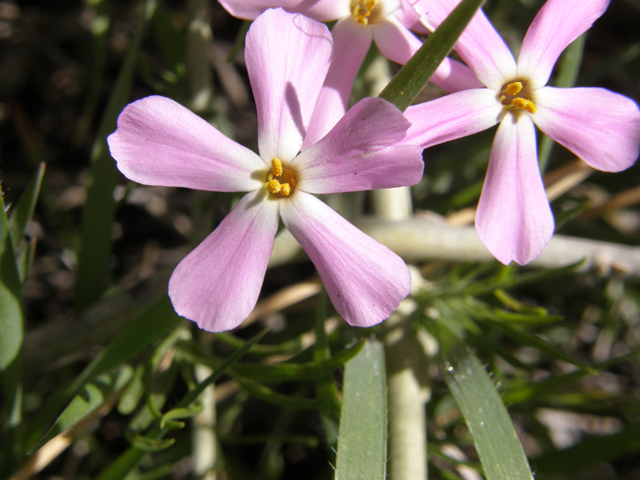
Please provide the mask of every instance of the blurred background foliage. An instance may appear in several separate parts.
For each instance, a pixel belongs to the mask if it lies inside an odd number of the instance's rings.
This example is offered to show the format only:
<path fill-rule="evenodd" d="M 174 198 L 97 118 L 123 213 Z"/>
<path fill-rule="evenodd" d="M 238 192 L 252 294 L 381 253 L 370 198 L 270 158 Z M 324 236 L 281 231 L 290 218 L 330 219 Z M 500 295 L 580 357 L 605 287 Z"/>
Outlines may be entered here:
<path fill-rule="evenodd" d="M 0 478 L 83 479 L 227 478 L 232 479 L 332 479 L 341 404 L 348 401 L 342 366 L 352 365 L 354 378 L 374 375 L 352 359 L 387 338 L 393 325 L 357 330 L 338 320 L 324 296 L 312 264 L 306 259 L 284 262 L 268 270 L 258 308 L 241 329 L 227 334 L 208 335 L 175 315 L 166 297 L 166 283 L 175 264 L 222 220 L 237 198 L 232 195 L 128 184 L 105 149 L 104 137 L 115 129 L 115 118 L 126 103 L 151 94 L 167 95 L 190 107 L 240 143 L 256 149 L 256 116 L 242 55 L 242 39 L 248 23 L 230 17 L 216 1 L 4 0 L 0 2 L 0 181 L 9 220 L 1 219 L 2 380 Z M 421 361 L 412 365 L 427 394 L 429 479 L 480 478 L 479 454 L 490 477 L 473 425 L 483 386 L 469 396 L 459 368 L 468 368 L 475 379 L 490 378 L 507 408 L 537 479 L 640 479 L 640 363 L 639 273 L 601 258 L 593 271 L 576 273 L 575 268 L 539 269 L 432 259 L 417 264 L 414 274 L 420 281 L 403 321 L 421 348 Z M 589 173 L 562 192 L 552 204 L 561 234 L 637 246 L 640 232 L 640 166 L 621 174 Z M 494 132 L 488 131 L 425 151 L 425 177 L 412 191 L 415 216 L 464 226 L 479 195 Z M 640 99 L 640 3 L 636 0 L 613 0 L 607 12 L 588 33 L 576 86 L 601 86 Z M 514 50 L 543 1 L 536 0 L 492 0 L 484 9 Z M 357 80 L 352 99 L 377 93 L 396 69 L 372 50 Z M 551 150 L 546 171 L 566 176 L 581 169 L 567 150 L 556 146 Z M 430 84 L 419 99 L 436 98 L 444 93 Z M 384 391 L 384 377 L 361 388 Z M 360 198 L 364 213 L 372 213 L 371 198 Z M 198 383 L 204 393 L 197 402 L 193 390 Z"/>

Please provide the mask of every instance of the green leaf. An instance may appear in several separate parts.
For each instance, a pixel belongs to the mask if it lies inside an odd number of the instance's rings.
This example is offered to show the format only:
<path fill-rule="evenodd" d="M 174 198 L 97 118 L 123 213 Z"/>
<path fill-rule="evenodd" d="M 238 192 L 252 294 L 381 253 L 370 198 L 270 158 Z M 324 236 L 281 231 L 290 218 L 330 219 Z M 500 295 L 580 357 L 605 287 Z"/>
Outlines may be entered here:
<path fill-rule="evenodd" d="M 202 406 L 198 405 L 190 408 L 179 408 L 173 409 L 164 414 L 161 419 L 160 427 L 165 429 L 166 423 L 178 419 L 190 418 L 195 416 L 202 411 Z"/>
<path fill-rule="evenodd" d="M 449 336 L 443 343 L 446 349 L 441 362 L 441 368 L 446 382 L 460 408 L 471 433 L 478 454 L 482 463 L 487 480 L 533 480 L 527 460 L 505 407 L 487 373 L 478 360 L 468 349 Z"/>
<path fill-rule="evenodd" d="M 9 221 L 9 227 L 11 234 L 12 243 L 15 250 L 18 250 L 19 243 L 23 236 L 28 223 L 32 219 L 39 194 L 45 169 L 45 164 L 41 163 L 35 176 L 29 184 L 13 211 L 12 215 Z"/>
<path fill-rule="evenodd" d="M 410 105 L 427 83 L 440 64 L 453 48 L 457 40 L 475 13 L 485 0 L 464 0 L 453 10 L 449 16 L 424 42 L 422 46 L 390 82 L 381 93 L 379 97 L 391 102 L 403 111 Z"/>
<path fill-rule="evenodd" d="M 83 391 L 74 397 L 72 401 L 62 413 L 48 432 L 30 450 L 27 454 L 33 454 L 54 437 L 67 430 L 74 427 L 93 413 L 108 400 L 111 396 L 116 394 L 125 387 L 133 375 L 133 370 L 130 366 L 125 365 L 116 373 L 112 375 L 103 374 L 98 377 L 92 382 L 85 385 Z"/>
<path fill-rule="evenodd" d="M 21 301 L 21 284 L 12 241 L 11 234 L 2 196 L 0 191 L 0 333 L 0 371 L 7 369 L 11 363 L 15 361 L 21 348 L 24 334 L 23 329 L 23 315 Z"/>
<path fill-rule="evenodd" d="M 129 95 L 139 50 L 147 24 L 157 7 L 157 0 L 146 0 L 144 16 L 139 26 L 115 85 L 113 89 L 92 150 L 86 201 L 83 216 L 80 251 L 78 257 L 78 268 L 75 285 L 75 310 L 82 310 L 94 303 L 104 292 L 109 272 L 109 261 L 111 246 L 111 232 L 115 209 L 115 200 L 113 194 L 117 178 L 116 162 L 110 156 L 106 140 L 107 136 L 115 130 L 117 117 L 129 100 Z"/>
<path fill-rule="evenodd" d="M 118 412 L 122 415 L 128 415 L 133 412 L 138 405 L 144 393 L 144 385 L 143 378 L 145 371 L 145 365 L 138 365 L 132 380 L 120 398 L 118 405 Z"/>
<path fill-rule="evenodd" d="M 286 408 L 297 409 L 318 409 L 325 403 L 324 399 L 319 398 L 311 399 L 280 394 L 269 388 L 252 380 L 237 376 L 235 378 L 243 389 L 247 391 L 252 396 L 268 403 Z"/>
<path fill-rule="evenodd" d="M 387 408 L 385 363 L 383 345 L 373 340 L 367 344 L 357 356 L 345 366 L 343 399 L 336 465 L 336 480 L 384 480 L 386 475 L 387 447 Z"/>
<path fill-rule="evenodd" d="M 145 452 L 155 452 L 165 450 L 170 447 L 175 443 L 175 438 L 165 439 L 156 439 L 148 437 L 144 437 L 139 435 L 132 435 L 129 439 L 130 441 L 136 448 Z"/>

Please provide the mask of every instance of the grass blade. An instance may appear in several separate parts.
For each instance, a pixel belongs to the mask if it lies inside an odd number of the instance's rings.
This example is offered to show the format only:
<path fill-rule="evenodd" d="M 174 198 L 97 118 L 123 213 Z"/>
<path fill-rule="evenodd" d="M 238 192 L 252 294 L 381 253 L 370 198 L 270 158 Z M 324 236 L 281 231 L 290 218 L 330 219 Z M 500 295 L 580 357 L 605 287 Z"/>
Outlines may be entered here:
<path fill-rule="evenodd" d="M 379 97 L 391 102 L 404 112 L 424 87 L 440 64 L 449 53 L 473 16 L 485 0 L 464 0 L 453 10 L 449 16 L 425 41 L 422 46 L 390 82 L 381 93 Z"/>
<path fill-rule="evenodd" d="M 366 344 L 361 353 L 345 366 L 344 389 L 336 465 L 336 480 L 384 480 L 386 476 L 387 446 L 387 414 L 386 377 L 383 345 L 374 341 Z"/>
<path fill-rule="evenodd" d="M 445 380 L 458 404 L 473 437 L 474 443 L 484 469 L 486 480 L 532 480 L 533 477 L 523 450 L 506 409 L 493 383 L 475 355 L 462 345 L 457 343 L 448 348 L 441 367 Z"/>
<path fill-rule="evenodd" d="M 145 5 L 145 14 L 130 48 L 112 93 L 99 129 L 98 137 L 92 149 L 86 200 L 83 219 L 75 294 L 75 310 L 82 310 L 96 301 L 103 293 L 107 285 L 111 244 L 111 231 L 115 210 L 115 201 L 113 194 L 117 178 L 116 162 L 110 156 L 106 142 L 106 137 L 115 130 L 117 118 L 129 99 L 129 94 L 136 65 L 136 61 L 146 25 L 153 14 L 157 5 L 157 0 L 146 0 Z"/>

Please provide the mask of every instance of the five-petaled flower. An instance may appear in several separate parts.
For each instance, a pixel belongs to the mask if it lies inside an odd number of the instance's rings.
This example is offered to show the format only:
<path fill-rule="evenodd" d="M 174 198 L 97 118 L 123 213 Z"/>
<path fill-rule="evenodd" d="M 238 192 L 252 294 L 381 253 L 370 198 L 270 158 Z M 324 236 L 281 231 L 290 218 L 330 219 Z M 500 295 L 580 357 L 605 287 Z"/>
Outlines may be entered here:
<path fill-rule="evenodd" d="M 606 10 L 610 0 L 548 0 L 534 20 L 525 37 L 516 63 L 508 48 L 482 12 L 477 13 L 456 44 L 456 51 L 486 87 L 458 92 L 408 109 L 404 114 L 413 123 L 405 141 L 427 147 L 484 130 L 499 123 L 490 156 L 489 165 L 476 215 L 476 229 L 481 240 L 498 260 L 506 264 L 513 260 L 524 265 L 539 256 L 553 234 L 554 220 L 545 192 L 538 166 L 534 123 L 547 135 L 596 169 L 612 172 L 621 171 L 631 166 L 638 156 L 640 137 L 640 112 L 637 105 L 628 98 L 601 88 L 556 88 L 545 86 L 558 57 L 567 46 L 590 27 Z M 415 5 L 428 29 L 436 29 L 460 0 L 421 0 Z"/>
<path fill-rule="evenodd" d="M 421 33 L 428 32 L 419 22 L 416 13 L 407 0 L 219 0 L 223 7 L 233 15 L 240 18 L 253 19 L 269 7 L 281 7 L 290 12 L 297 12 L 319 21 L 325 22 L 337 20 L 332 32 L 335 45 L 333 61 L 317 103 L 302 150 L 312 145 L 325 135 L 345 113 L 353 82 L 373 39 L 383 55 L 394 62 L 404 65 L 421 46 L 422 42 L 411 30 Z M 462 63 L 447 58 L 439 67 L 430 81 L 450 92 L 481 86 L 473 73 Z"/>
<path fill-rule="evenodd" d="M 353 107 L 324 138 L 298 155 L 313 109 L 330 64 L 333 46 L 330 33 L 324 25 L 306 17 L 279 10 L 268 10 L 254 21 L 246 37 L 245 58 L 257 108 L 259 155 L 225 137 L 207 122 L 168 98 L 151 96 L 132 103 L 120 114 L 117 131 L 108 138 L 109 148 L 121 172 L 130 179 L 144 184 L 186 187 L 209 191 L 248 192 L 214 231 L 175 268 L 169 283 L 169 295 L 177 313 L 196 322 L 203 330 L 222 331 L 237 327 L 256 305 L 280 218 L 314 262 L 337 312 L 350 324 L 367 327 L 385 320 L 410 290 L 410 274 L 404 262 L 394 253 L 354 227 L 313 195 L 414 185 L 422 178 L 423 164 L 420 146 L 395 145 L 403 139 L 410 124 L 396 107 L 380 99 L 364 99 Z"/>

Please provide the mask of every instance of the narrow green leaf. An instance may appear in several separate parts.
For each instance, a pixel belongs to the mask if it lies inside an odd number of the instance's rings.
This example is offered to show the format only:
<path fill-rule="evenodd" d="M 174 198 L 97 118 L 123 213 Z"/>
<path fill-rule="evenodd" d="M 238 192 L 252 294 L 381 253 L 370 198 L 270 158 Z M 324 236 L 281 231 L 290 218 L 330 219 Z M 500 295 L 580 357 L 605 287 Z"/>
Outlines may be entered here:
<path fill-rule="evenodd" d="M 385 363 L 383 345 L 373 340 L 367 344 L 357 357 L 348 363 L 345 368 L 343 398 L 336 465 L 335 480 L 384 480 L 386 476 L 387 446 L 387 408 Z"/>
<path fill-rule="evenodd" d="M 202 406 L 198 405 L 190 408 L 179 408 L 173 409 L 167 412 L 162 416 L 160 424 L 160 428 L 165 428 L 166 423 L 173 420 L 190 418 L 195 416 L 202 411 Z"/>
<path fill-rule="evenodd" d="M 235 378 L 243 389 L 247 391 L 252 396 L 268 403 L 286 408 L 297 409 L 318 409 L 325 403 L 324 399 L 319 398 L 311 399 L 280 394 L 269 388 L 252 380 L 236 376 Z"/>
<path fill-rule="evenodd" d="M 116 163 L 110 156 L 106 140 L 107 136 L 115 130 L 117 117 L 128 101 L 139 50 L 145 29 L 157 6 L 157 0 L 146 0 L 144 16 L 139 26 L 113 90 L 100 126 L 97 138 L 92 150 L 86 201 L 83 216 L 80 251 L 78 257 L 78 268 L 75 285 L 75 310 L 82 310 L 96 301 L 103 293 L 106 287 L 109 270 L 109 261 L 111 246 L 111 232 L 115 209 L 115 200 L 113 194 L 117 177 Z"/>
<path fill-rule="evenodd" d="M 451 13 L 447 19 L 426 39 L 422 46 L 398 73 L 393 78 L 381 93 L 379 97 L 391 102 L 404 112 L 424 87 L 440 64 L 453 48 L 457 40 L 481 5 L 485 0 L 463 0 Z"/>
<path fill-rule="evenodd" d="M 2 193 L 0 190 L 0 377 L 4 402 L 4 407 L 8 421 L 7 426 L 13 428 L 18 426 L 21 422 L 22 389 L 21 384 L 21 351 L 24 338 L 24 322 L 22 306 L 22 284 L 13 246 L 11 228 L 6 216 Z M 4 453 L 8 456 L 10 451 L 8 448 Z"/>
<path fill-rule="evenodd" d="M 23 329 L 23 316 L 21 300 L 21 285 L 18 268 L 16 261 L 11 232 L 7 218 L 2 195 L 0 191 L 0 333 L 0 372 L 5 371 L 17 358 L 21 348 L 24 334 Z"/>
<path fill-rule="evenodd" d="M 24 288 L 28 275 L 34 260 L 35 256 L 36 242 L 37 244 L 36 238 L 32 238 L 26 245 L 22 252 L 18 256 L 17 262 L 19 277 L 21 281 L 22 288 Z"/>
<path fill-rule="evenodd" d="M 467 348 L 449 337 L 443 344 L 448 346 L 443 356 L 441 367 L 445 380 L 458 404 L 470 431 L 487 480 L 533 480 L 527 460 L 505 407 L 487 373 L 478 360 Z"/>
<path fill-rule="evenodd" d="M 28 223 L 32 219 L 39 194 L 45 169 L 45 164 L 41 163 L 35 176 L 29 184 L 13 211 L 9 223 L 9 227 L 11 234 L 12 243 L 16 251 L 18 249 L 19 243 L 23 236 Z"/>
<path fill-rule="evenodd" d="M 118 372 L 112 375 L 102 375 L 98 377 L 92 382 L 85 385 L 83 391 L 74 397 L 72 401 L 62 413 L 48 432 L 30 450 L 27 454 L 33 454 L 43 446 L 50 440 L 59 434 L 75 426 L 94 412 L 111 396 L 122 390 L 133 376 L 133 369 L 127 365 L 120 368 Z"/>
<path fill-rule="evenodd" d="M 132 413 L 138 405 L 144 393 L 144 387 L 143 378 L 145 371 L 145 366 L 141 364 L 137 366 L 133 378 L 120 398 L 118 405 L 118 412 L 122 415 L 128 415 Z"/>
<path fill-rule="evenodd" d="M 165 450 L 170 447 L 175 443 L 175 438 L 165 439 L 155 439 L 138 435 L 132 435 L 129 439 L 132 444 L 137 448 L 145 452 L 156 452 L 160 451 Z"/>

